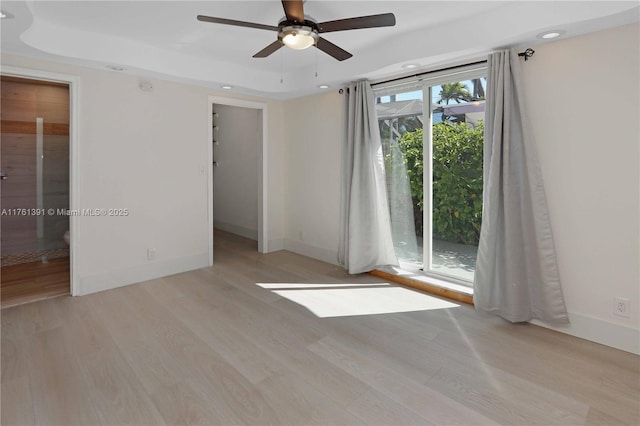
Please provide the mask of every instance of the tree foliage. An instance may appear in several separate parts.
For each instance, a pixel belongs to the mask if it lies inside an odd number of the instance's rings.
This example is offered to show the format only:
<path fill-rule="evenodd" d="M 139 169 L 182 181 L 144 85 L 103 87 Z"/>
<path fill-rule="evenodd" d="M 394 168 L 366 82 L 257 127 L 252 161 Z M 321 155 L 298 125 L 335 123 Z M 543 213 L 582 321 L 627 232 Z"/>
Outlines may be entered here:
<path fill-rule="evenodd" d="M 441 89 L 439 93 L 440 99 L 438 100 L 438 104 L 442 104 L 449 105 L 450 100 L 453 100 L 457 103 L 459 103 L 463 100 L 470 98 L 471 94 L 465 84 L 461 82 L 455 82 L 453 83 L 448 83 L 442 84 Z"/>
<path fill-rule="evenodd" d="M 465 123 L 455 123 L 446 122 L 433 125 L 433 233 L 435 238 L 466 244 L 478 244 L 482 211 L 482 186 L 483 137 L 484 127 L 481 122 L 475 128 Z M 416 220 L 416 230 L 422 234 L 422 214 L 424 206 L 423 181 L 423 129 L 419 128 L 413 132 L 406 132 L 397 143 L 403 152 L 408 172 Z"/>

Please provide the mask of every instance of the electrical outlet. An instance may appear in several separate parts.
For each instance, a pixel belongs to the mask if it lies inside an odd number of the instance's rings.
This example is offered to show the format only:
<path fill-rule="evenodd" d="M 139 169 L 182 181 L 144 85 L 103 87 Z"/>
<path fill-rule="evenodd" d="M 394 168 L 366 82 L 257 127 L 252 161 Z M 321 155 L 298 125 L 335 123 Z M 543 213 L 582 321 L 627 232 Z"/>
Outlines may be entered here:
<path fill-rule="evenodd" d="M 628 317 L 630 316 L 629 309 L 629 299 L 624 298 L 620 297 L 615 297 L 614 300 L 613 313 L 616 315 L 629 318 Z"/>
<path fill-rule="evenodd" d="M 157 256 L 157 252 L 155 248 L 148 248 L 147 251 L 147 259 L 150 260 L 155 260 Z"/>

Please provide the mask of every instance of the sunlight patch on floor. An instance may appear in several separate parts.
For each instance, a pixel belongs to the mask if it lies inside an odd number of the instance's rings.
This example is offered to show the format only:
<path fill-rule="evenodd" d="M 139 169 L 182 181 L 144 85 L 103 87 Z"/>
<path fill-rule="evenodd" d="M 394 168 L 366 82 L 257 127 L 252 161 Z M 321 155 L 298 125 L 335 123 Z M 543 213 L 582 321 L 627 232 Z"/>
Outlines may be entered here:
<path fill-rule="evenodd" d="M 261 287 L 269 290 L 287 299 L 303 306 L 320 318 L 365 315 L 383 314 L 453 308 L 461 305 L 399 286 L 387 283 L 360 284 L 284 283 L 256 283 Z"/>

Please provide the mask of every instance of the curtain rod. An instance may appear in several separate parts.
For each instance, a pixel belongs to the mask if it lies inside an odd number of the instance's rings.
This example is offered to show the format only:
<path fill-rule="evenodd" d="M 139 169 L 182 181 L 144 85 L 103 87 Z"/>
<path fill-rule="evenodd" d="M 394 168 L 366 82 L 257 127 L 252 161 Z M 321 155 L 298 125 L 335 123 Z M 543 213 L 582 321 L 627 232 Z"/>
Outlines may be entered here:
<path fill-rule="evenodd" d="M 465 68 L 471 66 L 483 64 L 487 63 L 486 59 L 485 60 L 479 61 L 460 65 L 448 67 L 430 71 L 425 72 L 391 79 L 375 83 L 370 85 L 373 87 L 380 85 L 402 80 L 409 78 L 416 78 L 428 75 L 433 73 L 453 70 L 461 68 Z"/>

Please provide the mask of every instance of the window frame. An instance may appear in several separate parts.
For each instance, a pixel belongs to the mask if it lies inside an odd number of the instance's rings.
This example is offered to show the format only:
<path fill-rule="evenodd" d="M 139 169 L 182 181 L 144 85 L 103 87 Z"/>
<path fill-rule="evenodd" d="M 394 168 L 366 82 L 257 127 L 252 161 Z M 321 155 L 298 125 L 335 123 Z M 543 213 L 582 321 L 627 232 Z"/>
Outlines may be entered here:
<path fill-rule="evenodd" d="M 423 102 L 423 214 L 422 270 L 404 267 L 401 269 L 410 269 L 410 272 L 419 273 L 423 275 L 454 284 L 471 287 L 473 282 L 457 277 L 433 271 L 433 162 L 433 106 L 431 101 L 434 87 L 447 83 L 470 80 L 487 76 L 488 67 L 486 62 L 481 62 L 438 70 L 408 77 L 372 84 L 375 98 L 422 90 Z"/>

